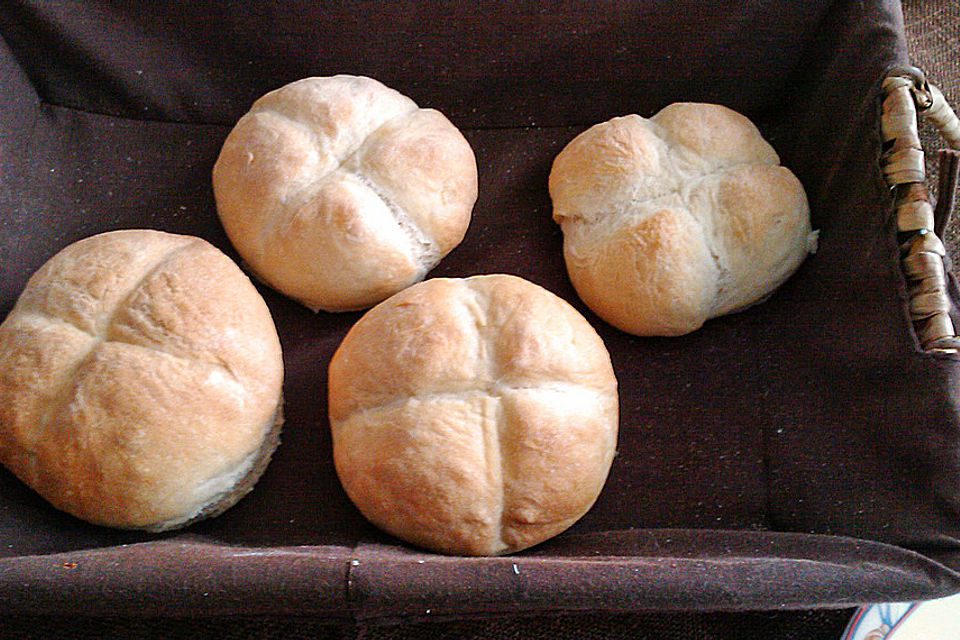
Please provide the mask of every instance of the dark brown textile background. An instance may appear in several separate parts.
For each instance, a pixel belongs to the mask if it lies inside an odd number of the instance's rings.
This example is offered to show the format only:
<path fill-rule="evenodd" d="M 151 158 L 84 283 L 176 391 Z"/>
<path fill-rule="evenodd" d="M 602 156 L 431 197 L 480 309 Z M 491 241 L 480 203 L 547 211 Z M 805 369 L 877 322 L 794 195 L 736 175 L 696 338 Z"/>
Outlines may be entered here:
<path fill-rule="evenodd" d="M 729 620 L 721 611 L 832 608 L 840 612 L 796 615 L 797 624 L 835 623 L 856 602 L 932 597 L 960 590 L 960 416 L 957 389 L 960 359 L 920 354 L 906 318 L 888 197 L 878 172 L 878 85 L 887 66 L 908 60 L 902 18 L 897 2 L 561 3 L 547 10 L 535 3 L 439 3 L 156 2 L 136 6 L 109 2 L 6 2 L 0 10 L 0 314 L 7 314 L 31 272 L 66 243 L 108 229 L 141 226 L 202 235 L 235 257 L 216 220 L 208 174 L 229 128 L 257 95 L 299 77 L 347 72 L 370 75 L 447 114 L 473 144 L 480 169 L 480 197 L 467 238 L 431 275 L 456 276 L 498 271 L 521 274 L 570 300 L 593 322 L 610 349 L 621 388 L 622 415 L 619 454 L 598 505 L 569 532 L 531 551 L 508 558 L 458 559 L 419 553 L 374 530 L 349 504 L 331 468 L 325 409 L 325 370 L 331 353 L 358 314 L 313 314 L 265 289 L 285 351 L 287 419 L 283 443 L 257 490 L 222 517 L 162 537 L 103 530 L 55 512 L 5 471 L 0 474 L 0 613 L 168 616 L 308 616 L 330 632 L 382 637 L 373 625 L 433 619 L 472 620 L 465 633 L 481 633 L 486 615 L 563 616 L 573 625 L 580 611 L 593 611 L 623 628 L 655 611 L 699 612 L 673 619 L 674 629 Z M 595 121 L 630 112 L 646 115 L 677 99 L 721 102 L 750 115 L 807 187 L 821 248 L 770 301 L 678 339 L 638 339 L 604 325 L 579 303 L 566 277 L 545 186 L 551 160 L 568 140 Z M 557 628 L 526 616 L 528 630 Z M 777 616 L 757 613 L 755 625 Z"/>

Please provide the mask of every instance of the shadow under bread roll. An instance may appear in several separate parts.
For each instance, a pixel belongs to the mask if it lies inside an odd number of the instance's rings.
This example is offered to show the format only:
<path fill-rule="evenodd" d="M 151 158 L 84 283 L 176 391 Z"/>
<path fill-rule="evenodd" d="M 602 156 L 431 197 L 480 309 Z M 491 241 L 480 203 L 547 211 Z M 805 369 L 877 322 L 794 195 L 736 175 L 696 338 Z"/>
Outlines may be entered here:
<path fill-rule="evenodd" d="M 278 442 L 282 416 L 283 365 L 280 344 L 270 312 L 257 290 L 232 260 L 203 239 L 148 230 L 125 230 L 100 234 L 75 242 L 57 253 L 31 277 L 15 306 L 0 327 L 0 462 L 57 508 L 97 525 L 157 531 L 177 528 L 224 511 L 246 494 L 263 472 Z"/>

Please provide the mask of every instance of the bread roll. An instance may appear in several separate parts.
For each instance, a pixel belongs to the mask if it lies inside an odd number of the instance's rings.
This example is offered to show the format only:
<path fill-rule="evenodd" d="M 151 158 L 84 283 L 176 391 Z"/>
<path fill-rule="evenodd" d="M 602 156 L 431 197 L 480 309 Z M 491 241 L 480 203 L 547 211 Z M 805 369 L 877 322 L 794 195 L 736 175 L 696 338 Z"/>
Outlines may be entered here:
<path fill-rule="evenodd" d="M 341 311 L 365 308 L 420 280 L 463 239 L 477 195 L 477 168 L 473 151 L 458 129 L 437 110 L 419 108 L 412 100 L 368 77 L 340 76 L 302 79 L 269 93 L 256 101 L 227 137 L 212 174 L 217 209 L 228 236 L 249 267 L 268 284 L 315 310 Z"/>
<path fill-rule="evenodd" d="M 554 218 L 564 233 L 564 255 L 569 276 L 580 297 L 599 316 L 620 329 L 638 335 L 681 335 L 698 329 L 708 319 L 741 309 L 762 299 L 784 282 L 816 247 L 816 235 L 811 229 L 808 203 L 800 181 L 780 164 L 777 154 L 747 118 L 721 105 L 677 102 L 648 119 L 632 114 L 595 125 L 575 138 L 556 157 L 548 180 Z"/>
<path fill-rule="evenodd" d="M 372 309 L 350 330 L 332 359 L 329 370 L 329 409 L 336 469 L 348 496 L 371 522 L 395 536 L 422 547 L 451 554 L 481 555 L 509 553 L 532 546 L 568 528 L 591 507 L 603 486 L 614 454 L 618 425 L 617 385 L 608 354 L 599 336 L 577 311 L 553 294 L 517 276 L 495 275 L 458 279 L 432 279 L 401 292 Z"/>
<path fill-rule="evenodd" d="M 0 327 L 0 462 L 56 507 L 92 523 L 114 527 L 163 531 L 223 512 L 253 487 L 278 443 L 283 372 L 280 345 L 269 310 L 251 282 L 229 258 L 202 239 L 153 231 L 129 230 L 100 234 L 69 245 L 44 264 L 30 279 L 15 306 Z"/>

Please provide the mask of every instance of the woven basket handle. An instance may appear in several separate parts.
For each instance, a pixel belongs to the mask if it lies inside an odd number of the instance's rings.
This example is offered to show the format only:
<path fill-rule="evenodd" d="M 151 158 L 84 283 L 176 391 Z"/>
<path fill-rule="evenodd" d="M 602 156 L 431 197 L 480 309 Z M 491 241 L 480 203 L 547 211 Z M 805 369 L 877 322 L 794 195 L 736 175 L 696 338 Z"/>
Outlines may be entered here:
<path fill-rule="evenodd" d="M 941 239 L 955 201 L 960 165 L 960 122 L 938 88 L 929 83 L 921 71 L 913 67 L 891 71 L 882 83 L 884 96 L 881 120 L 883 143 L 881 165 L 886 182 L 893 189 L 901 265 L 907 283 L 910 317 L 923 350 L 954 353 L 960 352 L 960 340 L 950 315 L 951 303 L 947 294 L 949 259 Z M 932 206 L 926 186 L 924 155 L 918 131 L 918 112 L 932 122 L 950 147 L 939 153 L 940 175 L 937 207 Z"/>

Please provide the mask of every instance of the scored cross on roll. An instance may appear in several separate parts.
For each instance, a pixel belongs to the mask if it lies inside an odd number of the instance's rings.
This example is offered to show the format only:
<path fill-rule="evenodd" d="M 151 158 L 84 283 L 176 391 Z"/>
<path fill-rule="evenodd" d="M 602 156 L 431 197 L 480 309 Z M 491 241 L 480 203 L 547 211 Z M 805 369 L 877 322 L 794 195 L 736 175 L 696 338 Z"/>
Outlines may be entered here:
<path fill-rule="evenodd" d="M 811 229 L 808 203 L 801 183 L 790 170 L 780 165 L 777 153 L 745 116 L 720 105 L 676 102 L 648 119 L 632 114 L 592 126 L 572 140 L 555 159 L 548 179 L 554 219 L 563 228 L 566 269 L 580 297 L 595 313 L 619 329 L 638 335 L 681 335 L 698 329 L 707 320 L 757 303 L 783 283 L 816 248 L 817 235 Z"/>
<path fill-rule="evenodd" d="M 45 263 L 29 280 L 15 306 L 0 327 L 0 461 L 54 506 L 92 523 L 114 527 L 158 531 L 173 529 L 222 512 L 246 494 L 264 471 L 278 442 L 282 416 L 283 364 L 278 336 L 267 306 L 249 279 L 229 257 L 201 238 L 144 230 L 122 230 L 96 235 L 68 245 Z"/>
<path fill-rule="evenodd" d="M 471 147 L 457 128 L 439 110 L 420 108 L 414 101 L 371 78 L 343 75 L 299 80 L 260 97 L 229 133 L 212 173 L 217 210 L 229 238 L 249 268 L 263 281 L 314 310 L 341 311 L 367 308 L 419 280 L 464 239 L 478 191 L 476 161 Z"/>
<path fill-rule="evenodd" d="M 372 523 L 408 542 L 445 553 L 479 555 L 510 553 L 537 544 L 568 528 L 590 509 L 602 488 L 613 459 L 618 429 L 617 386 L 607 349 L 590 324 L 564 300 L 536 285 L 516 276 L 492 275 L 458 279 L 431 279 L 404 290 L 373 308 L 355 324 L 335 353 L 329 367 L 329 410 L 336 470 L 349 497 Z"/>

